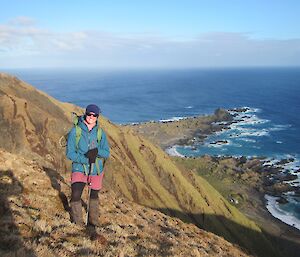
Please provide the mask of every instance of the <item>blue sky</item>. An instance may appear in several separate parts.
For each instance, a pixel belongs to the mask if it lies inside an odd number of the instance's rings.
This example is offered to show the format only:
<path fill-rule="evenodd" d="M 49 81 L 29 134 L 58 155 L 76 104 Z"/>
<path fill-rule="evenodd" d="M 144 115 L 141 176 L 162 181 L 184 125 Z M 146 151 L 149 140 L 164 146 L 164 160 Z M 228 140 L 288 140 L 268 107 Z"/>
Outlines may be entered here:
<path fill-rule="evenodd" d="M 298 17 L 300 12 L 300 1 L 284 0 L 226 0 L 194 1 L 190 0 L 180 1 L 173 0 L 131 1 L 91 1 L 67 0 L 63 1 L 12 0 L 1 1 L 0 24 L 0 67 L 5 68 L 34 67 L 73 67 L 130 68 L 135 67 L 166 68 L 254 66 L 300 66 L 300 21 Z"/>

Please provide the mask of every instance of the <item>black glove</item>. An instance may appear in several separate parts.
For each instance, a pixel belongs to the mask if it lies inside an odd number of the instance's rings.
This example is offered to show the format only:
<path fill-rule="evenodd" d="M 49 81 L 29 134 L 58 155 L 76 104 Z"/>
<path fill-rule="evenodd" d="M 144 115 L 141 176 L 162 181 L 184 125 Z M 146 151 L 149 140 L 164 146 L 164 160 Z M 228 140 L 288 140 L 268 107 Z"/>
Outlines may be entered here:
<path fill-rule="evenodd" d="M 85 155 L 89 160 L 90 165 L 91 163 L 95 163 L 98 152 L 98 149 L 96 148 L 92 149 L 91 149 L 85 153 Z"/>

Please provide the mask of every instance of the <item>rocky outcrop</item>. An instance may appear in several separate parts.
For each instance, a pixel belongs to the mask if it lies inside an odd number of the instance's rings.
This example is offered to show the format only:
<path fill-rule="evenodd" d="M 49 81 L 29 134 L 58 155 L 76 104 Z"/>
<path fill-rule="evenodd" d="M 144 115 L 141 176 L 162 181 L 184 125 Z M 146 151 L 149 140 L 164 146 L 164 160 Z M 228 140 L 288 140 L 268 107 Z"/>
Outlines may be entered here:
<path fill-rule="evenodd" d="M 216 119 L 216 122 L 231 121 L 233 120 L 233 116 L 226 110 L 221 108 L 218 108 L 215 112 L 214 114 Z"/>

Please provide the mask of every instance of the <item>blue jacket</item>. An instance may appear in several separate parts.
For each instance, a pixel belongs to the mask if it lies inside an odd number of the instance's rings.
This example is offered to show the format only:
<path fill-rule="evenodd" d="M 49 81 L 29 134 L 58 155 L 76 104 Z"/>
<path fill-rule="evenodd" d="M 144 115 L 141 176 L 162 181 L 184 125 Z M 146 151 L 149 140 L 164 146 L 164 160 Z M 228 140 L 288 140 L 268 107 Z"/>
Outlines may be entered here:
<path fill-rule="evenodd" d="M 69 133 L 68 137 L 66 153 L 67 157 L 72 161 L 72 172 L 80 172 L 84 173 L 85 171 L 84 165 L 88 172 L 90 168 L 89 166 L 89 162 L 88 158 L 84 155 L 89 149 L 98 148 L 98 157 L 107 159 L 110 154 L 110 150 L 106 135 L 102 129 L 102 135 L 100 143 L 97 146 L 97 141 L 98 121 L 94 128 L 90 132 L 86 125 L 83 121 L 83 117 L 80 117 L 78 123 L 82 131 L 80 139 L 78 145 L 78 151 L 76 148 L 76 130 L 74 126 Z M 98 162 L 101 173 L 103 170 L 103 165 L 102 160 L 97 158 L 95 162 Z M 95 164 L 93 171 L 91 171 L 90 175 L 97 175 L 98 172 Z"/>

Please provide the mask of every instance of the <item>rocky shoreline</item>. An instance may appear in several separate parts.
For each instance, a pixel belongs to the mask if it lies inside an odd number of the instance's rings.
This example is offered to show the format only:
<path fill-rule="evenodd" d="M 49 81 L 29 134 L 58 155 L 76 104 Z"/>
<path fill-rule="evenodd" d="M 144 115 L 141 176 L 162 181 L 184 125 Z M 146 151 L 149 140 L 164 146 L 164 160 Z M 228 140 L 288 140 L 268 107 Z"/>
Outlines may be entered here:
<path fill-rule="evenodd" d="M 238 119 L 234 118 L 242 113 L 246 113 L 251 110 L 247 107 L 239 108 L 226 110 L 222 109 L 217 109 L 213 115 L 192 117 L 178 120 L 173 120 L 141 123 L 139 124 L 130 125 L 134 130 L 143 135 L 152 141 L 158 144 L 165 150 L 175 145 L 184 146 L 189 146 L 193 147 L 194 144 L 201 144 L 210 135 L 217 132 L 230 129 L 230 125 L 242 121 L 247 116 L 242 116 Z M 261 183 L 256 188 L 262 193 L 281 198 L 277 201 L 282 204 L 288 202 L 287 198 L 282 195 L 288 192 L 294 192 L 295 195 L 300 197 L 300 187 L 293 184 L 293 180 L 297 179 L 297 175 L 291 173 L 287 170 L 285 170 L 283 166 L 294 161 L 294 158 L 283 159 L 275 163 L 269 163 L 269 160 L 264 157 L 253 158 L 252 160 L 247 161 L 247 157 L 243 156 L 239 160 L 234 170 L 239 173 L 243 174 L 244 170 L 239 165 L 247 162 L 249 167 L 260 176 Z M 228 140 L 218 140 L 209 144 L 221 145 L 228 144 Z"/>
<path fill-rule="evenodd" d="M 258 158 L 254 158 L 249 160 L 245 157 L 240 157 L 242 158 L 237 159 L 236 166 L 234 170 L 242 175 L 250 171 L 256 173 L 259 179 L 257 181 L 253 186 L 261 193 L 269 195 L 276 197 L 280 197 L 276 202 L 283 204 L 288 203 L 288 200 L 284 197 L 284 193 L 293 192 L 296 197 L 300 197 L 300 187 L 287 183 L 297 179 L 297 175 L 291 174 L 283 169 L 283 167 L 278 165 L 285 163 L 286 164 L 292 161 L 288 159 L 283 159 L 277 163 L 273 164 L 268 164 L 268 160 Z M 229 158 L 234 158 L 233 156 Z"/>
<path fill-rule="evenodd" d="M 251 159 L 243 157 L 238 158 L 234 157 L 217 157 L 205 155 L 201 157 L 188 157 L 184 158 L 178 157 L 173 157 L 173 159 L 180 168 L 184 168 L 198 174 L 206 180 L 226 198 L 231 204 L 235 206 L 246 216 L 252 220 L 267 234 L 281 239 L 275 243 L 283 248 L 290 249 L 289 246 L 285 245 L 284 240 L 298 244 L 300 236 L 299 230 L 294 226 L 286 224 L 279 219 L 273 216 L 267 208 L 268 200 L 265 193 L 266 192 L 265 183 L 269 175 L 273 173 L 269 168 L 273 166 L 263 165 L 264 161 L 258 158 Z M 269 190 L 270 193 L 276 195 L 275 190 Z"/>
<path fill-rule="evenodd" d="M 234 122 L 233 117 L 228 111 L 218 108 L 212 115 L 200 116 L 189 117 L 180 119 L 172 120 L 153 121 L 128 125 L 123 125 L 126 127 L 130 127 L 137 132 L 141 134 L 153 142 L 160 146 L 164 150 L 175 145 L 192 145 L 196 143 L 204 142 L 205 138 L 213 133 L 227 129 Z"/>

